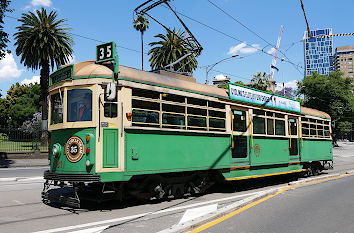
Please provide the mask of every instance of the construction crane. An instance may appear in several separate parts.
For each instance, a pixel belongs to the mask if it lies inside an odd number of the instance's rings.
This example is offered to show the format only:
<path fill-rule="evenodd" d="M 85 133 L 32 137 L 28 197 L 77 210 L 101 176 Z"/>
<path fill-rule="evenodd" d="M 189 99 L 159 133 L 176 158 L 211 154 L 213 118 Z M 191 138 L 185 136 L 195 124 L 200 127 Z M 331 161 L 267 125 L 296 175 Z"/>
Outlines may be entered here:
<path fill-rule="evenodd" d="M 279 70 L 276 66 L 277 56 L 278 58 L 278 52 L 279 48 L 282 35 L 283 29 L 283 25 L 281 25 L 278 37 L 276 46 L 273 58 L 271 65 L 270 74 L 270 78 L 272 81 L 274 74 L 274 70 Z"/>

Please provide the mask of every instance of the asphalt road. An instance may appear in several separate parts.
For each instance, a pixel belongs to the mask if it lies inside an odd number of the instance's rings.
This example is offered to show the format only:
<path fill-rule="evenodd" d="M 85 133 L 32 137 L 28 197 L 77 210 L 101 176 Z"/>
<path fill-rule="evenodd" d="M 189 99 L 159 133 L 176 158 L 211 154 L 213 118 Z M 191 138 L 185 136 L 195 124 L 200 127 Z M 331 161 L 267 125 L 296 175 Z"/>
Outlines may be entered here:
<path fill-rule="evenodd" d="M 220 233 L 239 232 L 310 232 L 354 232 L 354 200 L 353 196 L 354 190 L 354 175 L 339 179 L 325 182 L 314 185 L 302 186 L 284 192 L 228 219 L 201 232 L 216 232 Z"/>
<path fill-rule="evenodd" d="M 42 203 L 40 195 L 43 187 L 43 180 L 38 179 L 14 181 L 1 181 L 1 179 L 8 177 L 37 177 L 42 175 L 46 167 L 40 168 L 20 168 L 0 169 L 0 231 L 5 233 L 28 232 L 42 231 L 42 233 L 57 232 L 73 232 L 78 233 L 82 230 L 94 232 L 100 232 L 105 228 L 104 232 L 142 232 L 146 233 L 159 231 L 181 222 L 186 216 L 188 211 L 207 206 L 219 209 L 234 202 L 252 196 L 262 191 L 289 185 L 290 177 L 272 177 L 268 179 L 258 179 L 235 183 L 230 183 L 212 188 L 208 193 L 202 196 L 156 203 L 130 202 L 121 204 L 113 202 L 109 202 L 102 205 L 93 204 L 84 209 L 77 210 L 70 208 L 46 205 Z M 354 170 L 354 147 L 345 146 L 336 151 L 334 161 L 335 169 L 327 172 L 332 173 Z M 345 197 L 341 190 L 352 193 L 353 184 L 346 181 L 346 187 L 334 186 L 335 193 L 326 192 L 328 199 L 321 199 L 321 205 L 326 206 L 327 200 L 348 198 L 348 206 L 353 199 L 348 193 Z M 303 224 L 301 222 L 291 220 L 300 213 L 286 215 L 288 224 Z M 268 213 L 258 214 L 251 217 L 256 221 L 263 222 L 262 217 Z M 330 208 L 321 207 L 319 210 L 330 213 Z M 292 208 L 301 212 L 301 208 L 294 204 Z M 278 197 L 289 195 L 293 192 L 288 191 Z M 300 189 L 312 193 L 310 187 Z M 328 206 L 335 210 L 334 204 L 330 201 Z M 336 182 L 332 181 L 324 185 L 328 187 Z M 316 202 L 316 198 L 307 200 Z M 343 211 L 349 211 L 349 208 L 343 208 Z M 279 203 L 279 208 L 285 203 Z M 323 191 L 319 189 L 313 193 Z M 270 212 L 274 216 L 278 213 Z M 298 191 L 299 195 L 305 192 Z M 305 206 L 303 211 L 308 211 Z M 353 215 L 347 215 L 353 219 Z M 290 201 L 295 202 L 295 198 Z M 313 232 L 323 232 L 314 230 Z M 316 214 L 324 214 L 320 212 Z"/>

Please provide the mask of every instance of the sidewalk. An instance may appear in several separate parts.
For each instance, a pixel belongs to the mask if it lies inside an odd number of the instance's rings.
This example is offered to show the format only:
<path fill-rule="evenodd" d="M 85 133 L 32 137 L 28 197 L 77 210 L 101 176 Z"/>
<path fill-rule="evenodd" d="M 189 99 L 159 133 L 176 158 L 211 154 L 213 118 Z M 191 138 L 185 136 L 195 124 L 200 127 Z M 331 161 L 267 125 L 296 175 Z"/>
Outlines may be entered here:
<path fill-rule="evenodd" d="M 43 167 L 48 166 L 49 161 L 46 159 L 7 159 L 3 160 L 0 160 L 0 168 L 3 167 Z"/>
<path fill-rule="evenodd" d="M 336 157 L 354 157 L 354 142 L 339 141 L 337 142 L 339 147 L 334 147 L 333 150 L 333 156 Z"/>

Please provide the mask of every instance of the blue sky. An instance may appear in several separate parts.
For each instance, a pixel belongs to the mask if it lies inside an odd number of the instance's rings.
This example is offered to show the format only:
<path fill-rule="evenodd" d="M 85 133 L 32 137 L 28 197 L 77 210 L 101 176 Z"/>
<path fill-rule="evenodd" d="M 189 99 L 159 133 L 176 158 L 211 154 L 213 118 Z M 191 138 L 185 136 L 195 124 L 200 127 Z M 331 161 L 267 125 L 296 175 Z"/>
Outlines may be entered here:
<path fill-rule="evenodd" d="M 273 55 L 265 54 L 273 48 L 266 43 L 276 44 L 280 26 L 284 26 L 280 49 L 286 56 L 285 60 L 289 62 L 279 60 L 285 56 L 279 51 L 277 65 L 279 72 L 275 72 L 274 78 L 278 84 L 284 82 L 294 86 L 295 80 L 303 79 L 303 45 L 301 41 L 306 26 L 299 0 L 271 0 L 267 1 L 257 0 L 242 1 L 238 0 L 210 0 L 261 37 L 261 39 L 215 7 L 207 0 L 175 0 L 170 3 L 177 11 L 202 23 L 198 23 L 183 16 L 181 17 L 204 48 L 201 55 L 197 59 L 199 68 L 195 70 L 194 74 L 198 82 L 204 83 L 206 72 L 202 66 L 209 65 L 235 54 L 240 56 L 225 61 L 217 65 L 209 73 L 209 80 L 218 75 L 229 75 L 232 82 L 239 80 L 247 83 L 256 72 L 269 72 Z M 71 32 L 75 43 L 73 47 L 73 62 L 79 62 L 89 60 L 95 60 L 95 48 L 99 41 L 115 41 L 118 46 L 120 64 L 137 68 L 141 67 L 140 39 L 140 33 L 133 28 L 132 23 L 134 15 L 133 10 L 144 1 L 136 0 L 104 0 L 98 1 L 76 0 L 13 0 L 10 6 L 16 11 L 6 14 L 15 18 L 20 18 L 23 13 L 44 7 L 48 10 L 54 10 L 58 12 L 58 17 L 67 19 L 67 25 L 72 28 Z M 333 1 L 325 0 L 303 0 L 311 30 L 325 28 L 333 28 L 333 33 L 349 33 L 354 31 L 354 22 L 352 18 L 352 11 L 354 7 L 354 1 L 350 0 Z M 39 70 L 29 70 L 20 63 L 20 58 L 16 56 L 13 35 L 16 31 L 15 27 L 20 25 L 16 19 L 6 17 L 4 28 L 10 35 L 9 49 L 13 52 L 0 62 L 0 84 L 1 94 L 5 95 L 9 87 L 14 83 L 27 83 L 39 79 Z M 151 15 L 170 27 L 182 28 L 179 22 L 166 8 L 160 6 L 150 11 Z M 161 26 L 150 20 L 150 28 L 145 32 L 144 37 L 145 53 L 150 49 L 149 42 L 154 41 L 154 35 L 166 32 Z M 354 44 L 354 35 L 345 37 L 334 37 L 333 42 L 335 47 Z M 144 54 L 144 69 L 149 69 L 149 56 Z M 264 49 L 263 53 L 253 48 Z M 219 31 L 212 30 L 211 27 Z"/>

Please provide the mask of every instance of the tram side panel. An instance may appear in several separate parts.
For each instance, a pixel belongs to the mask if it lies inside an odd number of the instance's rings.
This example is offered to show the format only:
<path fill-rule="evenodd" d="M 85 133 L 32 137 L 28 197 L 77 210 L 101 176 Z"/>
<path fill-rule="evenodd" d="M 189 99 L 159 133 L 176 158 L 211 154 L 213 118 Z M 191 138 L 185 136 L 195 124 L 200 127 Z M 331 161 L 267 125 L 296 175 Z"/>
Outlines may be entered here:
<path fill-rule="evenodd" d="M 333 161 L 332 144 L 330 140 L 308 140 L 304 139 L 303 141 L 303 145 L 301 151 L 301 162 L 318 161 L 326 161 L 331 160 L 329 161 Z"/>
<path fill-rule="evenodd" d="M 271 165 L 280 164 L 287 164 L 289 161 L 288 140 L 287 138 L 281 139 L 269 138 L 263 138 L 253 138 L 253 142 L 251 141 L 250 150 L 251 154 L 250 159 L 251 157 L 251 166 Z"/>
<path fill-rule="evenodd" d="M 126 170 L 127 174 L 143 174 L 162 173 L 186 171 L 218 169 L 230 167 L 230 159 L 231 155 L 230 144 L 230 135 L 213 135 L 165 132 L 140 130 L 127 130 L 125 134 L 126 159 L 127 163 Z"/>

